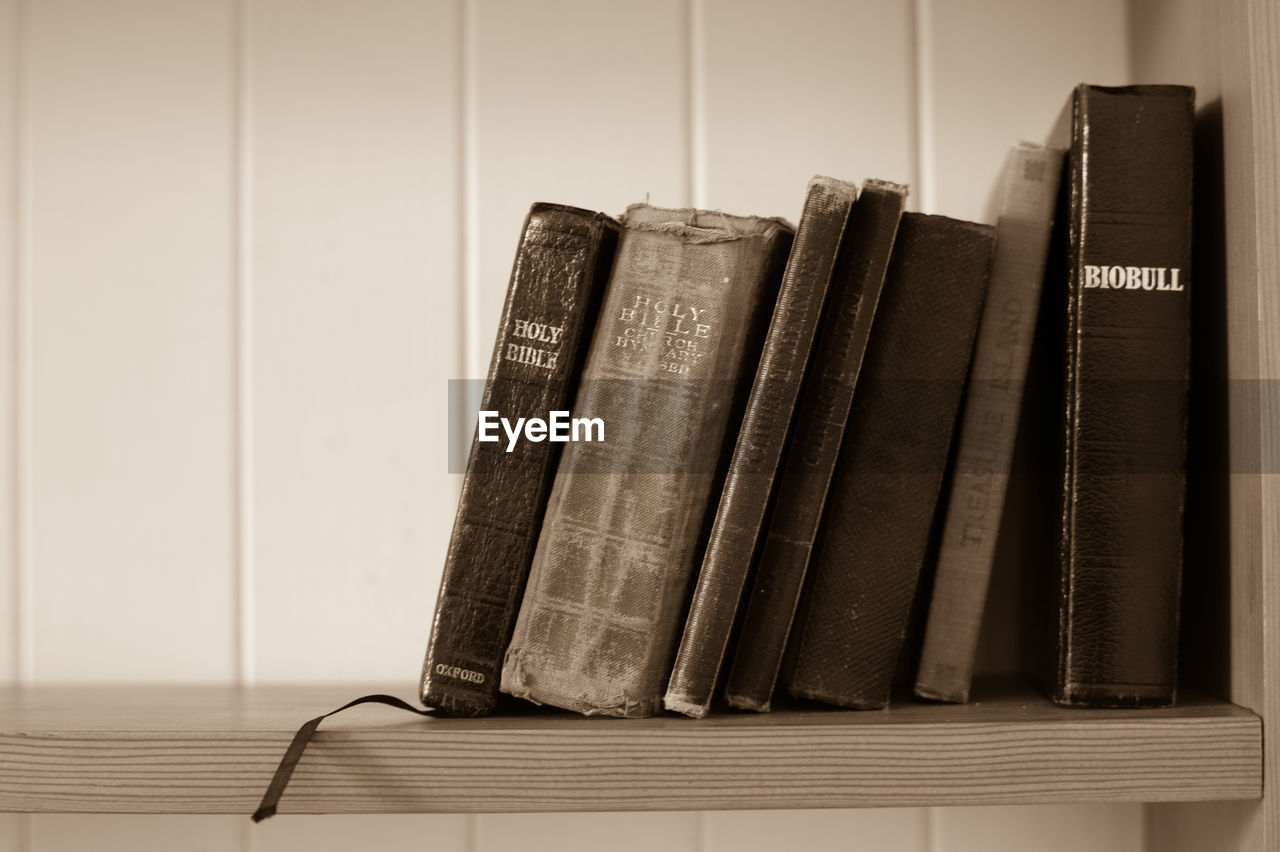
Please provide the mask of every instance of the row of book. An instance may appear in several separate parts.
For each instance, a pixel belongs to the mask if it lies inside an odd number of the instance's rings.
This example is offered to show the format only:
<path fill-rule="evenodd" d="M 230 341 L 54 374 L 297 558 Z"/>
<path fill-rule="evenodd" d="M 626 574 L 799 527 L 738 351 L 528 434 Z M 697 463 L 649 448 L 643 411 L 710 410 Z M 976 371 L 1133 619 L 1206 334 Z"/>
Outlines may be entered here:
<path fill-rule="evenodd" d="M 907 187 L 873 179 L 861 186 L 821 176 L 810 182 L 798 227 L 777 219 L 635 205 L 621 218 L 554 204 L 534 204 L 521 236 L 480 409 L 508 423 L 506 439 L 478 433 L 471 450 L 420 685 L 423 704 L 454 716 L 492 712 L 500 693 L 589 714 L 642 717 L 662 710 L 703 717 L 719 695 L 733 708 L 766 712 L 782 693 L 857 709 L 887 705 L 923 577 L 933 579 L 915 675 L 915 694 L 934 700 L 966 701 L 1016 444 L 1046 470 L 1033 501 L 1043 555 L 1018 566 L 1040 591 L 1043 658 L 1035 664 L 1054 700 L 1068 705 L 1149 706 L 1174 702 L 1187 400 L 1193 90 L 1181 86 L 1081 87 L 1074 91 L 1047 145 L 1016 145 L 1007 158 L 996 227 L 904 211 Z M 553 435 L 528 425 L 559 410 L 598 428 Z"/>

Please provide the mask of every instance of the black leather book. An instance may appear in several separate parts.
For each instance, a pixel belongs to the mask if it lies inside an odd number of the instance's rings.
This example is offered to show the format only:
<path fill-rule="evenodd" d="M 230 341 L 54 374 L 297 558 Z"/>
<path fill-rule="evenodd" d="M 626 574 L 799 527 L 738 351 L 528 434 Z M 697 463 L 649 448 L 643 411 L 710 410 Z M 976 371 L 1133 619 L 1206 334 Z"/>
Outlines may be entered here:
<path fill-rule="evenodd" d="M 752 588 L 744 605 L 745 613 L 725 688 L 725 700 L 732 707 L 763 712 L 769 710 L 845 428 L 906 196 L 906 186 L 870 179 L 853 206 L 830 287 L 827 306 L 802 394 Z"/>
<path fill-rule="evenodd" d="M 789 686 L 792 695 L 858 709 L 886 706 L 925 554 L 991 266 L 994 237 L 991 227 L 941 217 L 908 213 L 902 217 L 812 561 L 811 591 L 803 622 L 797 625 L 795 664 Z"/>
<path fill-rule="evenodd" d="M 792 239 L 792 228 L 780 220 L 635 205 L 628 210 L 619 251 L 574 407 L 576 415 L 603 421 L 604 442 L 568 444 L 556 475 L 514 635 L 505 655 L 501 690 L 521 698 L 589 714 L 635 717 L 660 711 L 690 591 L 750 386 Z"/>
<path fill-rule="evenodd" d="M 1056 634 L 1048 675 L 1053 699 L 1061 704 L 1112 707 L 1169 705 L 1175 700 L 1187 409 L 1194 89 L 1179 86 L 1081 87 L 1075 89 L 1051 142 L 1069 148 L 1058 264 L 1045 295 L 1061 318 L 1059 423 L 1061 480 L 1056 588 L 1052 589 Z"/>
<path fill-rule="evenodd" d="M 526 581 L 561 444 L 521 441 L 508 453 L 506 441 L 484 442 L 473 440 L 446 561 L 420 685 L 422 703 L 449 715 L 476 716 L 492 712 L 498 693 L 503 655 L 512 634 L 517 608 Z M 548 417 L 550 411 L 569 409 L 618 240 L 620 225 L 604 214 L 553 204 L 534 204 L 525 222 L 506 297 L 481 406 L 513 422 L 519 417 Z"/>
<path fill-rule="evenodd" d="M 858 190 L 855 184 L 817 176 L 808 185 L 805 202 L 717 508 L 664 701 L 664 708 L 700 719 L 708 712 L 765 520 L 775 480 L 835 266 L 841 241 Z"/>

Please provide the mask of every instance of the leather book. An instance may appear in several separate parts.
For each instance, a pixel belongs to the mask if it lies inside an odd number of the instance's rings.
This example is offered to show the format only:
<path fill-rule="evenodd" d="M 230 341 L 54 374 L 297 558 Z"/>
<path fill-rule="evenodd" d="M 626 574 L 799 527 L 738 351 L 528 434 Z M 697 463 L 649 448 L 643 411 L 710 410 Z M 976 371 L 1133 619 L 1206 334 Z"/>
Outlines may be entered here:
<path fill-rule="evenodd" d="M 1062 165 L 1061 150 L 1023 143 L 1009 150 L 1004 167 L 993 264 L 961 415 L 952 472 L 946 485 L 945 512 L 914 691 L 919 697 L 962 703 L 968 700 L 980 630 L 1008 486 L 1029 359 L 1043 289 L 1045 266 Z"/>
<path fill-rule="evenodd" d="M 448 715 L 475 716 L 491 713 L 498 695 L 503 654 L 509 640 L 533 555 L 561 443 L 521 441 L 508 453 L 506 441 L 487 442 L 473 439 L 444 569 L 420 685 L 422 703 Z M 550 411 L 569 409 L 617 244 L 621 226 L 606 214 L 539 202 L 528 213 L 516 255 L 481 404 L 481 411 L 496 411 L 504 418 L 547 417 Z"/>
<path fill-rule="evenodd" d="M 1076 88 L 1059 123 L 1054 142 L 1068 148 L 1061 235 L 1063 260 L 1053 272 L 1048 297 L 1061 317 L 1059 422 L 1061 474 L 1056 588 L 1052 590 L 1056 632 L 1049 678 L 1053 700 L 1065 705 L 1127 707 L 1170 705 L 1175 699 L 1184 499 L 1189 343 L 1194 90 L 1183 86 L 1081 87 Z"/>
<path fill-rule="evenodd" d="M 793 237 L 785 221 L 636 205 L 628 210 L 618 254 L 574 408 L 575 414 L 604 422 L 605 441 L 568 443 L 557 472 L 512 642 L 506 653 L 501 689 L 518 697 L 588 714 L 641 717 L 660 711 L 695 571 L 700 562 L 716 494 L 723 478 Z"/>
<path fill-rule="evenodd" d="M 725 687 L 725 701 L 734 708 L 765 712 L 770 708 L 841 443 L 907 192 L 905 186 L 869 179 L 852 209 L 830 286 L 827 307 L 804 385 L 752 588 L 744 605 L 745 612 Z"/>
<path fill-rule="evenodd" d="M 791 695 L 857 709 L 886 707 L 921 571 L 974 342 L 992 258 L 994 229 L 944 217 L 907 213 L 902 217 L 812 560 L 812 583 L 803 623 L 798 625 L 795 665 L 789 684 Z"/>
<path fill-rule="evenodd" d="M 806 199 L 714 519 L 664 700 L 665 709 L 697 718 L 707 715 L 766 518 L 776 475 L 815 338 L 841 242 L 857 192 L 857 185 L 825 177 L 816 177 L 808 184 Z"/>

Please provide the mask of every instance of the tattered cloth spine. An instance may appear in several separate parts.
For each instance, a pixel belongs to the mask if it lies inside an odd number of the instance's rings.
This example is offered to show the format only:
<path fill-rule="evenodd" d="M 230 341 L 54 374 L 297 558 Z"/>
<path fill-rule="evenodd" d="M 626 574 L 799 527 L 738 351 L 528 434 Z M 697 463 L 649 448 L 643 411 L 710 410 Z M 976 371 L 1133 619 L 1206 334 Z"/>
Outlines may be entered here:
<path fill-rule="evenodd" d="M 708 509 L 723 472 L 793 235 L 786 222 L 692 210 L 668 210 L 637 204 L 628 210 L 618 256 L 574 407 L 574 417 L 602 419 L 605 440 L 567 444 L 557 472 L 513 638 L 505 657 L 501 690 L 519 697 L 588 714 L 644 717 L 660 710 L 694 569 L 700 560 Z"/>
<path fill-rule="evenodd" d="M 700 719 L 708 713 L 760 539 L 794 412 L 850 212 L 857 195 L 857 185 L 818 175 L 807 186 L 806 201 L 725 480 L 664 700 L 666 709 Z"/>

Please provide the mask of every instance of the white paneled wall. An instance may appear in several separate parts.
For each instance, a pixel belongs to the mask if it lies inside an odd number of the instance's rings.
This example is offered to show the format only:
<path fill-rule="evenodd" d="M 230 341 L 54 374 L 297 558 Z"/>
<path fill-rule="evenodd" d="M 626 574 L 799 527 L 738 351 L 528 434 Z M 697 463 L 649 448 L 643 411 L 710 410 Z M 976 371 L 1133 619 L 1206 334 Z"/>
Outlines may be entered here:
<path fill-rule="evenodd" d="M 688 6 L 680 0 L 615 3 L 584 0 L 487 0 L 466 4 L 468 42 L 465 123 L 469 185 L 466 195 L 468 286 L 473 287 L 475 340 L 469 343 L 468 378 L 483 378 L 508 281 L 515 239 L 532 200 L 553 200 L 617 213 L 649 194 L 656 203 L 675 207 L 689 203 L 689 139 Z"/>
<path fill-rule="evenodd" d="M 1126 81 L 1126 10 L 1122 0 L 794 0 L 651 0 L 0 0 L 0 675 L 0 682 L 373 680 L 412 695 L 459 484 L 446 470 L 447 379 L 483 376 L 519 225 L 532 200 L 553 200 L 618 212 L 633 200 L 797 217 L 806 179 L 816 173 L 911 182 L 913 208 L 979 219 L 1006 146 L 1043 135 L 1075 81 Z M 279 818 L 253 829 L 244 817 L 0 816 L 0 852 L 75 849 L 333 850 L 359 848 L 466 850 L 667 848 L 695 852 L 797 848 L 924 852 L 1088 848 L 1135 851 L 1143 844 L 1140 806 L 723 813 Z"/>
<path fill-rule="evenodd" d="M 462 376 L 459 190 L 459 11 L 453 0 L 254 0 L 245 13 L 242 41 L 244 98 L 241 226 L 246 254 L 242 404 L 244 580 L 246 587 L 245 675 L 263 681 L 370 679 L 411 684 L 417 670 L 451 523 L 456 482 L 447 472 L 446 382 Z"/>
<path fill-rule="evenodd" d="M 41 681 L 226 680 L 234 677 L 235 606 L 233 560 L 234 321 L 233 304 L 234 44 L 233 9 L 226 4 L 151 0 L 42 0 L 26 5 L 21 126 L 20 222 L 24 335 L 17 360 L 25 378 L 19 414 L 25 428 L 21 511 L 30 590 L 28 676 Z"/>
<path fill-rule="evenodd" d="M 933 212 L 992 222 L 994 182 L 1005 152 L 998 140 L 1042 142 L 1065 104 L 1067 93 L 1079 82 L 1118 86 L 1129 82 L 1128 21 L 1124 3 L 1113 0 L 1039 0 L 1019 3 L 1008 0 L 931 0 L 922 18 L 928 83 L 922 88 L 923 143 L 927 183 L 922 192 Z"/>
<path fill-rule="evenodd" d="M 25 443 L 19 444 L 18 402 L 20 389 L 18 359 L 20 318 L 23 307 L 19 302 L 17 284 L 21 267 L 18 200 L 19 140 L 18 106 L 20 45 L 18 0 L 0 0 L 0 87 L 0 342 L 0 459 L 0 644 L 0 682 L 12 683 L 25 666 L 22 658 L 28 654 L 23 618 L 19 617 L 25 590 L 18 582 L 19 549 L 24 545 L 17 533 L 21 523 L 18 470 Z M 0 842 L 5 836 L 4 822 L 0 822 Z"/>
<path fill-rule="evenodd" d="M 692 123 L 696 204 L 741 212 L 784 216 L 797 223 L 807 180 L 816 173 L 860 181 L 871 176 L 915 185 L 918 179 L 914 89 L 916 71 L 912 5 L 898 0 L 865 0 L 853 3 L 806 0 L 783 2 L 707 0 L 693 3 L 695 42 L 692 46 L 694 87 L 698 108 Z"/>

